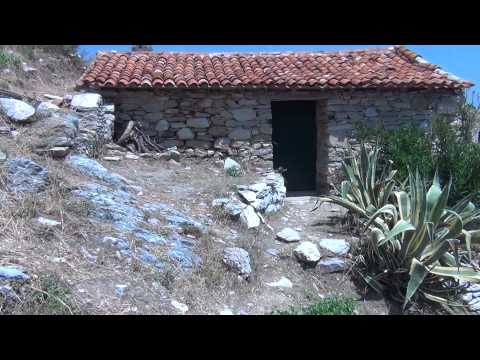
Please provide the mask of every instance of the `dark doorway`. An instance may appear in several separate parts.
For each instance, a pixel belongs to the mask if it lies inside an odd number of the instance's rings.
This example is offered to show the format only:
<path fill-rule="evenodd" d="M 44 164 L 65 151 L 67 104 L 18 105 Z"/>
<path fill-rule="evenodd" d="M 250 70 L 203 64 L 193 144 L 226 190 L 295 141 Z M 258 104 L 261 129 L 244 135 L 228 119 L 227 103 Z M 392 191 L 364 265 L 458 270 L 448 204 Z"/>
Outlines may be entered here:
<path fill-rule="evenodd" d="M 279 170 L 284 171 L 285 184 L 288 192 L 314 192 L 316 189 L 316 165 L 317 143 L 317 134 L 315 118 L 316 103 L 313 101 L 274 101 L 272 104 L 272 122 L 273 162 L 274 168 Z"/>

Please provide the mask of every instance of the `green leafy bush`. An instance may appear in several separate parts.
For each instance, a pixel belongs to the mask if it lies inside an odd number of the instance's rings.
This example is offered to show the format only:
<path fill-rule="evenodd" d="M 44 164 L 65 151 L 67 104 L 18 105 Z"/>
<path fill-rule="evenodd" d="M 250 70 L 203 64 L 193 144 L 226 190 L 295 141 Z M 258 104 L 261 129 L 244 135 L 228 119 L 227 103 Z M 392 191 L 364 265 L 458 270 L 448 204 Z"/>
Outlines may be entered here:
<path fill-rule="evenodd" d="M 433 120 L 429 129 L 423 129 L 419 126 L 409 125 L 395 129 L 369 128 L 357 125 L 356 130 L 356 135 L 360 141 L 378 143 L 382 150 L 381 159 L 387 159 L 393 162 L 393 168 L 398 171 L 398 178 L 401 182 L 408 177 L 408 168 L 418 168 L 424 177 L 432 179 L 437 169 L 442 183 L 445 183 L 448 178 L 452 178 L 452 186 L 450 196 L 450 203 L 454 203 L 470 193 L 480 191 L 480 144 L 464 141 L 461 129 L 450 123 L 446 119 L 438 118 Z M 476 197 L 473 202 L 480 203 L 480 197 Z"/>

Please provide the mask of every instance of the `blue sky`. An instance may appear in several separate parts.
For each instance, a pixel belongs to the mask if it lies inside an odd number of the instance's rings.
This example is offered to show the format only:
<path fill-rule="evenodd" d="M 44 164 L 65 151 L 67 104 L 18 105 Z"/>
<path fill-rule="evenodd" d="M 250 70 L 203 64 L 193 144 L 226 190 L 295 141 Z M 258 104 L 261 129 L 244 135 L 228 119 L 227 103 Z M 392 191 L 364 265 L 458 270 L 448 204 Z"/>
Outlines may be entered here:
<path fill-rule="evenodd" d="M 480 86 L 480 45 L 407 45 L 407 47 L 424 57 L 427 61 L 441 66 L 444 70 L 452 73 L 464 79 L 474 82 L 477 85 L 472 89 L 479 94 Z M 392 45 L 153 45 L 154 50 L 158 51 L 211 52 L 265 52 L 288 51 L 325 51 L 351 49 L 388 47 Z M 132 45 L 81 45 L 79 50 L 89 58 L 93 57 L 97 51 L 115 50 L 120 51 L 129 51 Z"/>

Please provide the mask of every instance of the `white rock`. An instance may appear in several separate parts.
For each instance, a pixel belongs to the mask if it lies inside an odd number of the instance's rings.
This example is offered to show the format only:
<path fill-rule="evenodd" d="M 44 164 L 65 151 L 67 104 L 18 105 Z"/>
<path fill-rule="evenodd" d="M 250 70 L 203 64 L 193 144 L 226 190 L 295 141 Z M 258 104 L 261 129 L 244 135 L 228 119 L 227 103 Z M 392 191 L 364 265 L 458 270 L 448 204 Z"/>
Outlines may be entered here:
<path fill-rule="evenodd" d="M 328 271 L 332 272 L 341 271 L 345 269 L 346 268 L 346 264 L 344 260 L 340 258 L 328 258 L 323 260 L 319 261 L 318 265 Z"/>
<path fill-rule="evenodd" d="M 86 93 L 82 94 L 77 94 L 73 96 L 71 103 L 71 107 L 78 110 L 88 111 L 89 110 L 96 110 L 100 106 L 102 102 L 102 98 L 99 94 L 93 93 Z"/>
<path fill-rule="evenodd" d="M 52 227 L 60 226 L 61 224 L 60 222 L 50 219 L 45 218 L 43 217 L 39 217 L 38 219 L 37 217 L 37 222 L 45 226 Z"/>
<path fill-rule="evenodd" d="M 319 243 L 320 247 L 321 247 L 339 256 L 343 256 L 347 254 L 350 248 L 350 244 L 344 239 L 322 239 Z"/>
<path fill-rule="evenodd" d="M 234 247 L 226 248 L 225 247 L 224 252 L 223 261 L 228 267 L 237 272 L 241 275 L 249 275 L 251 272 L 250 258 L 248 252 L 242 248 Z"/>
<path fill-rule="evenodd" d="M 182 314 L 185 314 L 189 309 L 187 305 L 179 302 L 175 300 L 172 300 L 170 304 Z"/>
<path fill-rule="evenodd" d="M 122 160 L 121 159 L 121 157 L 117 156 L 107 156 L 103 157 L 103 160 L 110 161 L 114 161 L 114 162 Z"/>
<path fill-rule="evenodd" d="M 287 227 L 286 227 L 276 234 L 277 238 L 282 241 L 289 243 L 292 242 L 296 242 L 300 241 L 301 238 L 298 232 L 291 228 Z"/>
<path fill-rule="evenodd" d="M 238 191 L 238 194 L 249 203 L 251 203 L 255 201 L 256 200 L 256 196 L 255 192 L 248 190 L 240 190 L 242 191 Z"/>
<path fill-rule="evenodd" d="M 44 94 L 43 96 L 48 99 L 60 101 L 63 101 L 63 97 L 58 96 L 49 94 Z"/>
<path fill-rule="evenodd" d="M 22 101 L 16 99 L 6 98 L 0 98 L 0 112 L 4 113 L 10 120 L 17 122 L 28 122 L 34 120 L 35 109 L 30 105 Z"/>
<path fill-rule="evenodd" d="M 247 206 L 247 207 L 243 209 L 241 215 L 240 213 L 240 218 L 242 222 L 246 224 L 248 229 L 252 228 L 257 227 L 260 225 L 261 221 L 260 217 L 256 213 L 254 208 L 250 205 Z"/>
<path fill-rule="evenodd" d="M 292 288 L 293 286 L 292 282 L 287 278 L 286 277 L 282 277 L 281 279 L 275 282 L 267 283 L 266 284 L 267 286 L 276 287 L 288 288 Z"/>
<path fill-rule="evenodd" d="M 266 183 L 257 183 L 250 186 L 249 185 L 249 190 L 251 190 L 255 192 L 259 193 L 263 191 L 267 190 L 268 186 Z"/>
<path fill-rule="evenodd" d="M 224 309 L 223 311 L 222 309 L 219 313 L 219 315 L 233 315 L 235 314 L 231 311 L 233 310 L 228 309 Z"/>
<path fill-rule="evenodd" d="M 117 284 L 119 285 L 115 285 L 115 290 L 118 296 L 122 297 L 124 295 L 126 288 L 127 290 L 128 285 L 122 284 Z"/>
<path fill-rule="evenodd" d="M 60 108 L 56 105 L 49 102 L 41 102 L 37 107 L 36 113 L 40 116 L 48 116 L 52 114 L 52 112 L 58 111 Z"/>
<path fill-rule="evenodd" d="M 295 248 L 294 253 L 298 260 L 305 263 L 316 263 L 320 260 L 321 256 L 321 255 L 316 245 L 311 242 L 307 241 L 305 241 Z"/>
<path fill-rule="evenodd" d="M 32 72 L 37 71 L 37 69 L 31 66 L 24 62 L 22 62 L 22 69 L 23 71 L 29 73 L 27 72 Z"/>
<path fill-rule="evenodd" d="M 230 158 L 226 158 L 224 162 L 224 170 L 227 171 L 230 169 L 236 168 L 237 169 L 241 169 L 241 165 L 232 159 Z"/>
<path fill-rule="evenodd" d="M 133 160 L 138 160 L 139 158 L 140 157 L 134 154 L 127 154 L 126 153 L 125 158 Z"/>

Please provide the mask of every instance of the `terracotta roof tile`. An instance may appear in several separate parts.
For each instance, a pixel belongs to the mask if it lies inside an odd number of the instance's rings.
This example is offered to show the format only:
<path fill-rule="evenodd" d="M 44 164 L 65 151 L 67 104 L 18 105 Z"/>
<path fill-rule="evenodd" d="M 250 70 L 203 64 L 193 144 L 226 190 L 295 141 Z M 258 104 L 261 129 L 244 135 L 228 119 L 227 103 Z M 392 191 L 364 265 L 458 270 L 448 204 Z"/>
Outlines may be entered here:
<path fill-rule="evenodd" d="M 402 46 L 397 46 L 387 49 L 374 49 L 333 52 L 295 53 L 249 53 L 227 54 L 175 53 L 149 52 L 133 53 L 102 52 L 98 55 L 77 83 L 78 87 L 100 88 L 105 87 L 186 87 L 190 88 L 205 87 L 276 88 L 403 88 L 467 88 L 474 84 L 458 78 L 441 70 L 438 66 L 428 63 L 416 53 Z"/>

